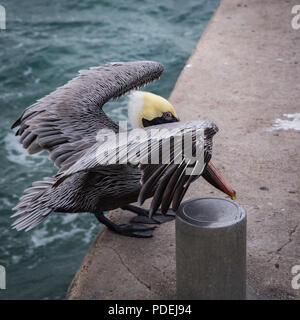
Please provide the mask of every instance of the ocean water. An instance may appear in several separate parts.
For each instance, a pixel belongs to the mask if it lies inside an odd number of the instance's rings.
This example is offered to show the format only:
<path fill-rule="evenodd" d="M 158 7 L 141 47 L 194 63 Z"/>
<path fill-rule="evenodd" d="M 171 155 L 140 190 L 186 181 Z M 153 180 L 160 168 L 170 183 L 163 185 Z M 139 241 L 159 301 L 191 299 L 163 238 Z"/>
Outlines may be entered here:
<path fill-rule="evenodd" d="M 15 206 L 24 189 L 30 186 L 32 182 L 55 173 L 56 169 L 48 159 L 47 152 L 30 157 L 22 148 L 10 127 L 25 108 L 63 84 L 76 75 L 79 70 L 111 61 L 155 60 L 164 64 L 166 70 L 160 80 L 150 85 L 145 89 L 161 95 L 167 98 L 171 91 L 186 61 L 189 57 L 220 0 L 193 0 L 179 1 L 169 0 L 161 1 L 149 0 L 145 1 L 73 0 L 59 1 L 27 0 L 29 1 L 5 0 L 0 2 L 6 9 L 6 30 L 0 30 L 0 105 L 1 109 L 0 126 L 0 165 L 1 169 L 0 184 L 0 264 L 6 268 L 7 277 L 6 290 L 0 290 L 0 299 L 63 299 L 69 285 L 85 254 L 99 230 L 100 226 L 91 214 L 85 213 L 70 215 L 54 214 L 41 225 L 29 232 L 18 232 L 11 229 L 11 208 Z M 105 109 L 113 119 L 119 120 L 127 118 L 126 96 L 117 101 L 108 103 Z"/>

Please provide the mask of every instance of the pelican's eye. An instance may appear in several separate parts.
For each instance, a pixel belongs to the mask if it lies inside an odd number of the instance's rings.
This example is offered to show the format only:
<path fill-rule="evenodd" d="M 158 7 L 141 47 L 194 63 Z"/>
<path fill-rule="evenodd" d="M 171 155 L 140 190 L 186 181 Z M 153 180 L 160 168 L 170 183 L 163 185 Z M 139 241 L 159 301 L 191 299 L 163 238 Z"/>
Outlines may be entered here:
<path fill-rule="evenodd" d="M 166 120 L 172 120 L 173 118 L 173 114 L 170 112 L 165 112 L 164 111 L 163 116 Z"/>

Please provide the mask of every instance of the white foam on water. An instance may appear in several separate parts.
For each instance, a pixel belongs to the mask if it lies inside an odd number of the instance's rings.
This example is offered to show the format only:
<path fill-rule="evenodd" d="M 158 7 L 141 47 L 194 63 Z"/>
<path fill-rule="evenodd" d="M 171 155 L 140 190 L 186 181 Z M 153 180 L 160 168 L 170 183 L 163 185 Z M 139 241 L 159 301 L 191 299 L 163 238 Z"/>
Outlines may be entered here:
<path fill-rule="evenodd" d="M 67 231 L 61 230 L 55 233 L 52 229 L 53 233 L 48 231 L 44 225 L 44 227 L 37 229 L 32 232 L 31 241 L 32 239 L 33 247 L 36 248 L 42 246 L 44 246 L 55 241 L 56 240 L 61 239 L 65 239 L 70 238 L 76 234 L 79 233 L 85 232 L 85 230 L 81 228 L 74 228 L 70 230 Z"/>
<path fill-rule="evenodd" d="M 300 131 L 300 113 L 296 113 L 294 114 L 283 114 L 283 116 L 289 119 L 293 119 L 292 120 L 280 119 L 276 119 L 272 127 L 266 129 L 267 131 L 282 130 L 293 130 Z"/>
<path fill-rule="evenodd" d="M 95 223 L 97 224 L 93 224 L 92 227 L 91 227 L 86 231 L 84 236 L 82 240 L 87 244 L 91 243 L 93 236 L 93 232 L 96 227 L 100 228 L 99 227 L 99 224 Z"/>
<path fill-rule="evenodd" d="M 77 219 L 78 215 L 79 214 L 63 214 L 62 219 L 62 224 L 68 224 L 72 222 Z"/>
<path fill-rule="evenodd" d="M 70 239 L 76 235 L 81 234 L 80 238 L 84 243 L 88 244 L 92 241 L 94 229 L 100 224 L 95 223 L 90 226 L 85 226 L 84 228 L 76 226 L 79 224 L 80 226 L 80 221 L 75 219 L 78 218 L 78 214 L 61 214 L 58 220 L 57 218 L 54 225 L 53 221 L 47 220 L 39 227 L 31 231 L 31 240 L 33 244 L 32 248 L 36 248 L 47 245 L 59 239 L 62 240 Z M 69 222 L 70 226 L 66 231 L 66 224 Z"/>
<path fill-rule="evenodd" d="M 26 166 L 31 167 L 38 164 L 41 165 L 47 162 L 47 156 L 41 154 L 29 155 L 27 152 L 19 142 L 19 137 L 16 137 L 13 133 L 9 133 L 5 136 L 4 141 L 4 142 L 6 153 L 6 158 L 10 161 L 17 164 Z"/>
<path fill-rule="evenodd" d="M 31 74 L 32 73 L 32 69 L 33 68 L 29 67 L 22 73 L 26 76 L 27 76 Z"/>
<path fill-rule="evenodd" d="M 0 209 L 5 209 L 10 208 L 14 206 L 14 202 L 10 201 L 8 197 L 2 197 L 0 200 Z"/>
<path fill-rule="evenodd" d="M 17 96 L 18 97 L 23 97 L 24 94 L 21 92 L 15 93 L 17 92 L 5 92 L 7 93 L 0 94 L 0 98 L 4 100 L 6 100 L 8 98 L 13 98 Z"/>
<path fill-rule="evenodd" d="M 14 255 L 11 257 L 12 263 L 13 264 L 17 264 L 22 260 L 22 256 L 18 255 Z"/>

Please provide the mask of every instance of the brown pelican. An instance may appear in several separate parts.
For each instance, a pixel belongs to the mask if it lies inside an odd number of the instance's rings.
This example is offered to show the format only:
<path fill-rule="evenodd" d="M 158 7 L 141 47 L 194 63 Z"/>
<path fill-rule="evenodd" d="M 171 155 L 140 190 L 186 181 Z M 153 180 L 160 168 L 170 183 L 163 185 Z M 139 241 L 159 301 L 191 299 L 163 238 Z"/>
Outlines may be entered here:
<path fill-rule="evenodd" d="M 54 177 L 35 182 L 31 187 L 25 190 L 25 195 L 20 198 L 18 205 L 13 209 L 17 211 L 13 216 L 20 216 L 13 224 L 14 229 L 28 231 L 43 221 L 54 212 L 74 213 L 79 212 L 89 212 L 95 214 L 98 220 L 112 230 L 123 235 L 139 237 L 151 237 L 155 227 L 147 224 L 161 223 L 172 219 L 190 183 L 201 175 L 210 183 L 231 197 L 235 197 L 235 192 L 228 184 L 210 160 L 212 151 L 212 137 L 218 130 L 215 124 L 208 121 L 179 121 L 173 106 L 165 99 L 156 95 L 135 90 L 130 97 L 128 114 L 133 128 L 144 128 L 147 134 L 143 143 L 148 142 L 150 129 L 157 127 L 167 129 L 179 136 L 188 132 L 193 135 L 193 148 L 199 144 L 195 139 L 195 132 L 203 132 L 204 143 L 202 149 L 204 156 L 203 164 L 198 174 L 187 174 L 187 169 L 190 165 L 193 170 L 200 165 L 198 161 L 192 165 L 185 158 L 179 163 L 172 162 L 168 164 L 120 163 L 111 163 L 97 155 L 98 150 L 102 150 L 103 143 L 108 136 L 105 132 L 114 132 L 120 138 L 119 126 L 105 114 L 102 108 L 105 103 L 112 98 L 117 98 L 129 91 L 139 88 L 160 77 L 164 67 L 159 63 L 148 61 L 110 63 L 81 71 L 77 77 L 27 108 L 11 128 L 19 127 L 15 135 L 20 136 L 20 142 L 30 155 L 47 149 L 50 158 L 59 169 L 58 174 Z M 130 224 L 122 225 L 115 224 L 104 215 L 104 211 L 112 210 L 118 208 L 122 208 L 136 213 Z M 124 144 L 128 149 L 126 155 L 134 153 L 141 144 L 139 140 L 134 138 Z M 149 211 L 131 204 L 139 200 L 141 205 L 145 199 L 153 197 Z M 166 133 L 159 133 L 157 138 L 160 142 L 166 138 Z M 176 151 L 173 147 L 171 154 L 177 158 Z M 142 153 L 147 155 L 148 149 L 144 148 Z M 134 130 L 125 131 L 127 136 Z M 173 211 L 168 209 L 172 205 Z"/>

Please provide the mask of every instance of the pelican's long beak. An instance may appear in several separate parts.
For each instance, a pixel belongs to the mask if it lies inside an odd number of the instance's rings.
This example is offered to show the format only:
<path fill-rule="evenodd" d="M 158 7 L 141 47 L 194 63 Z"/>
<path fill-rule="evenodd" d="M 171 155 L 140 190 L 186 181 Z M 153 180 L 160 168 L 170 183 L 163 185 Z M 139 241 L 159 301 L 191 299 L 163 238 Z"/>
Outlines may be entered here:
<path fill-rule="evenodd" d="M 207 165 L 202 174 L 202 177 L 208 182 L 215 187 L 231 197 L 232 199 L 236 200 L 237 196 L 236 197 L 236 193 L 227 182 L 220 172 L 211 161 L 207 164 Z"/>

